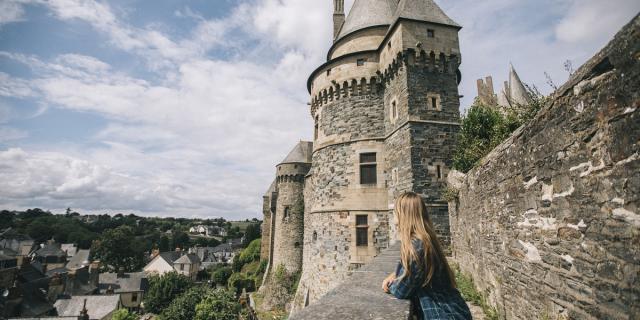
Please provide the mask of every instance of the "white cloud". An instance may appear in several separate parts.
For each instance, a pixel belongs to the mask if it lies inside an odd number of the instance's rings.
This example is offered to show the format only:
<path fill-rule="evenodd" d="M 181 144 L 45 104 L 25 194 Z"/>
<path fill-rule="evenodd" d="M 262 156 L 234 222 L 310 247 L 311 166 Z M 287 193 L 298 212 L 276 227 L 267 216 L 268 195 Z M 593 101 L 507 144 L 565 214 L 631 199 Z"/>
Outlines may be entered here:
<path fill-rule="evenodd" d="M 38 205 L 48 208 L 108 209 L 187 216 L 205 216 L 250 217 L 259 215 L 261 196 L 273 178 L 274 166 L 300 138 L 309 138 L 312 128 L 307 104 L 306 79 L 312 69 L 324 61 L 331 39 L 331 1 L 285 0 L 266 0 L 239 3 L 225 18 L 208 20 L 188 9 L 177 12 L 179 17 L 196 20 L 195 27 L 182 38 L 173 38 L 152 24 L 143 27 L 130 24 L 107 3 L 84 0 L 31 1 L 47 6 L 60 20 L 85 22 L 110 39 L 112 45 L 148 63 L 148 70 L 156 73 L 153 79 L 136 77 L 93 57 L 70 52 L 51 59 L 0 51 L 1 56 L 31 67 L 35 76 L 29 80 L 0 72 L 0 95 L 16 98 L 34 97 L 50 107 L 96 114 L 108 120 L 108 124 L 89 140 L 96 144 L 89 148 L 72 145 L 51 144 L 32 149 L 11 149 L 0 152 L 0 177 L 13 184 L 0 187 L 0 203 L 22 207 Z M 447 12 L 466 28 L 461 31 L 464 107 L 475 97 L 475 79 L 493 73 L 496 84 L 507 75 L 508 62 L 512 61 L 525 81 L 544 84 L 543 71 L 547 70 L 555 77 L 563 77 L 562 64 L 564 59 L 585 60 L 605 41 L 557 31 L 562 24 L 584 23 L 590 11 L 577 6 L 577 0 L 542 0 L 540 16 L 557 17 L 533 26 L 521 22 L 538 19 L 522 8 L 523 3 L 509 0 L 476 1 L 458 0 L 441 3 Z M 224 50 L 230 58 L 212 58 L 207 55 L 213 49 Z M 611 34 L 625 22 L 604 23 Z M 10 122 L 9 113 L 0 108 L 0 122 Z M 587 7 L 593 7 L 595 0 L 589 0 Z"/>
<path fill-rule="evenodd" d="M 0 27 L 5 24 L 21 21 L 23 21 L 24 17 L 24 10 L 22 6 L 19 1 L 9 0 L 0 1 Z"/>
<path fill-rule="evenodd" d="M 621 24 L 627 23 L 630 19 L 640 11 L 640 2 L 636 0 L 612 0 L 608 1 L 596 0 L 574 0 L 567 14 L 554 29 L 559 40 L 573 44 L 588 43 L 601 43 L 608 40 L 621 26 Z"/>

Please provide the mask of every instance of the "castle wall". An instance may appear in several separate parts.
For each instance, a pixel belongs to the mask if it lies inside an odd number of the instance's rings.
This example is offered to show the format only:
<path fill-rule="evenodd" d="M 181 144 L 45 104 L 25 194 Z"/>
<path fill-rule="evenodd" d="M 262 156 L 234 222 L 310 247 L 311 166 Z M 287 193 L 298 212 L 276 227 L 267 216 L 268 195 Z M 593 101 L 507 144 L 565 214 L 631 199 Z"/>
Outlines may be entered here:
<path fill-rule="evenodd" d="M 263 197 L 263 217 L 261 241 L 261 247 L 260 260 L 264 260 L 268 261 L 270 256 L 271 242 L 271 209 L 270 198 L 271 196 L 270 193 Z"/>
<path fill-rule="evenodd" d="M 488 295 L 490 301 L 506 319 L 638 319 L 640 312 L 640 174 L 640 61 L 632 53 L 640 52 L 640 42 L 637 35 L 640 30 L 640 18 L 636 17 L 608 46 L 577 71 L 567 84 L 558 89 L 550 101 L 532 122 L 521 128 L 492 152 L 475 168 L 459 179 L 451 179 L 452 186 L 459 188 L 459 200 L 450 204 L 453 253 L 462 270 L 473 275 L 476 285 Z"/>

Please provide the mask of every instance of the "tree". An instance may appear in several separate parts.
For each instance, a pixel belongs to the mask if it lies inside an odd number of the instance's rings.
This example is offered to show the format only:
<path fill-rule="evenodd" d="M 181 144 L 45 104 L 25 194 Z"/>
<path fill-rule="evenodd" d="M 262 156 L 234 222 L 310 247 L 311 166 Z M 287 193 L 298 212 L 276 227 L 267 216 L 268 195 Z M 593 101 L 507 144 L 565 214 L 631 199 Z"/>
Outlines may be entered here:
<path fill-rule="evenodd" d="M 247 242 L 248 243 L 252 241 L 261 237 L 261 230 L 260 223 L 252 223 L 248 224 L 245 230 L 245 238 Z"/>
<path fill-rule="evenodd" d="M 193 285 L 192 281 L 184 275 L 180 275 L 175 272 L 170 272 L 160 276 L 154 276 L 149 279 L 149 288 L 147 293 L 145 294 L 144 299 L 145 309 L 150 312 L 158 314 L 171 303 L 172 300 L 183 293 Z"/>
<path fill-rule="evenodd" d="M 241 306 L 236 300 L 234 295 L 231 291 L 223 290 L 212 290 L 196 307 L 195 320 L 208 320 L 212 319 L 221 320 L 237 320 L 241 311 Z"/>
<path fill-rule="evenodd" d="M 226 286 L 228 282 L 228 280 L 232 274 L 233 272 L 231 267 L 226 266 L 220 268 L 216 270 L 212 273 L 211 279 L 214 283 L 219 285 Z"/>
<path fill-rule="evenodd" d="M 158 246 L 158 248 L 161 252 L 165 252 L 169 250 L 169 244 L 170 242 L 168 237 L 164 235 L 163 234 L 160 238 Z"/>
<path fill-rule="evenodd" d="M 472 106 L 468 109 L 467 114 L 463 117 L 453 164 L 454 169 L 461 171 L 466 173 L 477 164 L 479 163 L 482 158 L 511 135 L 518 127 L 531 121 L 542 107 L 546 104 L 548 98 L 544 96 L 534 87 L 525 86 L 532 101 L 526 105 L 519 104 L 509 107 L 486 106 L 481 104 L 477 99 Z"/>
<path fill-rule="evenodd" d="M 130 313 L 127 309 L 119 309 L 113 314 L 111 319 L 114 320 L 137 320 L 140 318 L 134 314 Z"/>
<path fill-rule="evenodd" d="M 177 230 L 172 233 L 172 245 L 171 250 L 173 250 L 177 248 L 185 249 L 189 247 L 190 245 L 190 241 L 189 237 L 185 232 L 178 230 Z"/>
<path fill-rule="evenodd" d="M 228 286 L 230 290 L 234 290 L 235 294 L 240 294 L 242 291 L 242 289 L 246 289 L 247 292 L 255 291 L 256 287 L 255 280 L 253 276 L 242 273 L 236 272 L 231 275 L 228 280 Z"/>
<path fill-rule="evenodd" d="M 134 240 L 133 230 L 128 226 L 121 226 L 115 229 L 105 231 L 100 240 L 94 243 L 93 250 L 95 257 L 99 259 L 114 270 L 118 270 L 122 268 L 126 271 L 135 271 L 139 269 L 143 266 L 143 259 L 144 251 L 140 251 Z"/>
<path fill-rule="evenodd" d="M 172 301 L 162 312 L 159 318 L 162 320 L 192 320 L 195 316 L 195 311 L 196 307 L 203 299 L 206 296 L 213 290 L 201 285 L 199 286 L 192 287 Z"/>

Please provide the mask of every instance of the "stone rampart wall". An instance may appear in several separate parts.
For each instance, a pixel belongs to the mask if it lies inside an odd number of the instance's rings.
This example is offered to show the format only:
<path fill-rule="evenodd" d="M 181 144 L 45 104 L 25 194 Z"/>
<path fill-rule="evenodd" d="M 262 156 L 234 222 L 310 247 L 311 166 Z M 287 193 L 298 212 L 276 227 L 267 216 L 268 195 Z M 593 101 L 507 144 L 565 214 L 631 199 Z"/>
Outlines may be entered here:
<path fill-rule="evenodd" d="M 515 133 L 465 176 L 450 173 L 449 182 L 459 190 L 459 199 L 449 204 L 454 256 L 463 271 L 472 274 L 477 286 L 488 294 L 490 301 L 506 319 L 640 319 L 640 174 L 640 19 L 636 17 L 608 46 L 577 71 L 567 84 L 560 88 L 533 121 Z"/>

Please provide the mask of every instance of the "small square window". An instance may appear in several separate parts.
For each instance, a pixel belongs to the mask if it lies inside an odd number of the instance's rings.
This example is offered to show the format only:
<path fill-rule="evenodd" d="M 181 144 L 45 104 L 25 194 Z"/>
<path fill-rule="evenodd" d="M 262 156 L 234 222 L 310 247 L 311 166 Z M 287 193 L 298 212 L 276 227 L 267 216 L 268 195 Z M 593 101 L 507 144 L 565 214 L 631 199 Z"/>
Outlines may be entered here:
<path fill-rule="evenodd" d="M 357 59 L 357 66 L 364 66 L 364 65 L 367 60 L 368 59 L 361 58 L 363 59 Z"/>
<path fill-rule="evenodd" d="M 427 29 L 427 37 L 430 38 L 434 38 L 435 36 L 435 31 L 432 29 Z"/>

